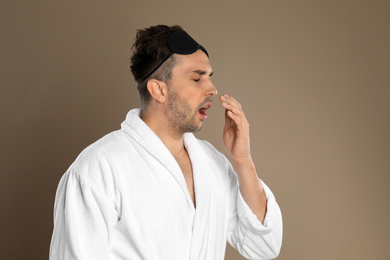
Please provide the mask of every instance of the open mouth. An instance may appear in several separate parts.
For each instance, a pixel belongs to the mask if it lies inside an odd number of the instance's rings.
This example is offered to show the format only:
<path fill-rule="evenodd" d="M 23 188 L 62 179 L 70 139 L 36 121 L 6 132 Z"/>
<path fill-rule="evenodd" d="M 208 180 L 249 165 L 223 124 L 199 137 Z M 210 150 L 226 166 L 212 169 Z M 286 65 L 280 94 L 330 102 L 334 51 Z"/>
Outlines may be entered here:
<path fill-rule="evenodd" d="M 212 106 L 211 103 L 208 104 L 202 107 L 198 110 L 198 112 L 201 118 L 204 120 L 207 118 L 207 114 L 206 113 L 207 109 L 208 109 Z"/>

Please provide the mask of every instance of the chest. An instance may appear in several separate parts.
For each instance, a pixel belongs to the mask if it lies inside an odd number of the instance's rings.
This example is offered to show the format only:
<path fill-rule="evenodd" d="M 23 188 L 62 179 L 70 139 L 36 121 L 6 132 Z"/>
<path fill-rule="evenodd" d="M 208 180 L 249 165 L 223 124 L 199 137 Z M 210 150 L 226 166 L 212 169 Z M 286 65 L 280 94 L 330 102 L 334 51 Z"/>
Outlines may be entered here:
<path fill-rule="evenodd" d="M 207 210 L 213 209 L 213 216 L 219 219 L 223 219 L 223 213 L 228 209 L 231 199 L 232 186 L 234 186 L 223 164 L 208 157 L 196 156 L 184 158 L 172 158 L 168 160 L 145 153 L 138 152 L 128 156 L 120 158 L 110 163 L 110 169 L 115 172 L 119 189 L 116 204 L 120 217 L 128 216 L 129 224 L 134 228 L 139 229 L 141 222 L 143 227 L 154 231 L 158 230 L 162 232 L 179 227 L 191 227 L 195 211 L 195 205 L 197 213 Z M 155 218 L 164 220 L 163 224 L 159 222 Z M 134 227 L 132 223 L 137 223 Z"/>
<path fill-rule="evenodd" d="M 187 188 L 189 192 L 191 198 L 195 208 L 196 206 L 196 199 L 195 194 L 194 181 L 192 165 L 190 160 L 188 156 L 187 157 L 180 158 L 176 158 L 176 160 L 183 174 L 184 178 L 186 182 Z"/>

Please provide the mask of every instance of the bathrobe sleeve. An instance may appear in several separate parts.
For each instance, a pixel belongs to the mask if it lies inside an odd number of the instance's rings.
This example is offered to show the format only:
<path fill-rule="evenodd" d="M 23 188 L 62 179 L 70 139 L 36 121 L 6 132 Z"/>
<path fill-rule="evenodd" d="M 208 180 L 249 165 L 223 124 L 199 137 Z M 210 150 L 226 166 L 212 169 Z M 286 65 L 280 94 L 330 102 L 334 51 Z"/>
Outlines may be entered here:
<path fill-rule="evenodd" d="M 57 189 L 54 212 L 54 226 L 50 251 L 50 259 L 57 260 L 68 259 L 110 259 L 110 233 L 114 226 L 117 218 L 117 214 L 115 208 L 106 196 L 104 190 L 100 190 L 99 187 L 93 186 L 85 179 L 73 170 L 69 170 L 62 178 Z"/>
<path fill-rule="evenodd" d="M 228 243 L 232 246 L 243 256 L 249 259 L 273 259 L 277 257 L 280 251 L 282 242 L 282 218 L 280 209 L 271 190 L 269 188 L 262 180 L 261 182 L 265 191 L 267 199 L 267 211 L 263 224 L 258 220 L 256 216 L 251 210 L 245 201 L 240 191 L 238 180 L 238 178 L 229 162 L 229 174 L 231 181 L 231 211 L 228 230 Z"/>

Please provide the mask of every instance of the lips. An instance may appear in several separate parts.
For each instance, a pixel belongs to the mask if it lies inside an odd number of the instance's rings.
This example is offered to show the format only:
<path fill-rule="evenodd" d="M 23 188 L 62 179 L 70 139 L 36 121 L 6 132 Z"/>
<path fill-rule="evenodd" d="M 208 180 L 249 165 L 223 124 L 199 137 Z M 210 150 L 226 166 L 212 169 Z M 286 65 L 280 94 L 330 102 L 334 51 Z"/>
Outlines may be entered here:
<path fill-rule="evenodd" d="M 198 112 L 201 118 L 204 120 L 207 118 L 207 114 L 206 113 L 207 109 L 209 109 L 212 105 L 213 104 L 209 103 L 199 109 Z"/>

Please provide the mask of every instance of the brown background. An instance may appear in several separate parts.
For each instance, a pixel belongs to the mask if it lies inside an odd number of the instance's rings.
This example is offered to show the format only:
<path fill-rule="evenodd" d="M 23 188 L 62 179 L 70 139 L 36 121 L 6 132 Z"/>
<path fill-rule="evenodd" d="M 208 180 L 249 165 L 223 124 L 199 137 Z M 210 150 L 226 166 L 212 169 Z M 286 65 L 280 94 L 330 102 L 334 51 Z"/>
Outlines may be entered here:
<path fill-rule="evenodd" d="M 214 82 L 220 93 L 230 93 L 242 103 L 251 124 L 252 150 L 260 176 L 273 190 L 281 207 L 284 219 L 284 241 L 279 259 L 387 259 L 389 254 L 390 214 L 389 208 L 390 138 L 390 36 L 390 1 L 284 1 L 272 0 L 221 1 L 0 1 L 0 58 L 1 91 L 0 110 L 1 206 L 0 259 L 47 259 L 51 235 L 54 197 L 59 179 L 83 148 L 110 131 L 118 129 L 128 110 L 139 105 L 138 94 L 129 70 L 130 49 L 137 29 L 157 24 L 180 24 L 209 51 L 215 73 Z M 209 140 L 222 151 L 223 112 L 216 101 L 203 130 L 198 136 Z M 226 259 L 242 259 L 233 249 L 228 248 Z"/>

